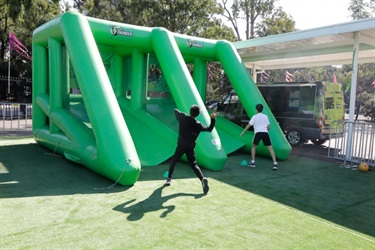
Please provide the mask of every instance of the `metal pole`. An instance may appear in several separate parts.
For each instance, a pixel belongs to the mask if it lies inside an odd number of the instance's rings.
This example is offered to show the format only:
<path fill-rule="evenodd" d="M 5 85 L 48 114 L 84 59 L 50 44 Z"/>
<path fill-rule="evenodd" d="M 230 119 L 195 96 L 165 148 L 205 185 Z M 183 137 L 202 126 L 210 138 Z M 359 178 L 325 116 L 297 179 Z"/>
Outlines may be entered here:
<path fill-rule="evenodd" d="M 254 64 L 253 63 L 252 72 L 252 77 L 255 84 L 257 80 L 257 78 L 256 65 Z"/>
<path fill-rule="evenodd" d="M 354 35 L 353 57 L 352 60 L 352 75 L 351 80 L 350 95 L 349 116 L 349 121 L 348 138 L 347 143 L 345 160 L 350 162 L 351 158 L 352 146 L 353 128 L 354 116 L 356 97 L 357 74 L 358 72 L 358 64 L 359 42 L 359 32 L 355 32 Z"/>
<path fill-rule="evenodd" d="M 9 51 L 8 66 L 8 94 L 10 94 L 10 64 L 11 54 L 10 45 L 9 47 Z"/>

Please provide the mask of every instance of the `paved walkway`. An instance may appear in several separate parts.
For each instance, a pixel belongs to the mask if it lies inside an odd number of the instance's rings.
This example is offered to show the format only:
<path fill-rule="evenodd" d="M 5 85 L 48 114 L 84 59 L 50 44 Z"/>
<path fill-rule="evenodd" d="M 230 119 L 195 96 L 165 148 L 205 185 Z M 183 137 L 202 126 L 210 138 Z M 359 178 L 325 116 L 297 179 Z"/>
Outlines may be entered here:
<path fill-rule="evenodd" d="M 17 119 L 13 120 L 0 120 L 0 136 L 31 136 L 32 134 L 32 119 Z"/>

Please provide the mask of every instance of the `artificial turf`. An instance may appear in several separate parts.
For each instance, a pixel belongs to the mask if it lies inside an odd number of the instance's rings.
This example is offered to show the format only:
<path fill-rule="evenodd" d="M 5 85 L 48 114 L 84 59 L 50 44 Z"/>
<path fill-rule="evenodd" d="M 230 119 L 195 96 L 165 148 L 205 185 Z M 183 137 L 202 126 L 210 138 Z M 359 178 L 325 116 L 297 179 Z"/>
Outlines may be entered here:
<path fill-rule="evenodd" d="M 236 153 L 228 156 L 227 164 L 222 171 L 214 172 L 203 169 L 204 174 L 209 178 L 210 192 L 203 196 L 200 183 L 186 163 L 179 163 L 176 168 L 172 185 L 165 188 L 163 176 L 168 169 L 168 161 L 158 166 L 143 168 L 139 179 L 135 185 L 128 187 L 116 185 L 112 188 L 113 181 L 98 175 L 86 168 L 55 155 L 35 143 L 31 137 L 14 139 L 4 138 L 0 141 L 0 168 L 1 220 L 0 249 L 375 249 L 375 171 L 365 173 L 339 167 L 336 163 L 291 155 L 288 160 L 280 162 L 278 171 L 273 171 L 270 159 L 257 157 L 257 168 L 242 167 L 241 162 L 249 159 L 248 154 Z"/>

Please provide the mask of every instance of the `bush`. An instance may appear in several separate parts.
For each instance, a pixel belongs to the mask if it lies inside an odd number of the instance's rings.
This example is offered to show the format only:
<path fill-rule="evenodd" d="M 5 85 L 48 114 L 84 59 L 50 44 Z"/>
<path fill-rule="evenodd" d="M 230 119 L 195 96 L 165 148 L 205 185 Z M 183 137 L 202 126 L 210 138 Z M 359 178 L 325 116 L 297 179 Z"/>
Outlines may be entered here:
<path fill-rule="evenodd" d="M 365 117 L 370 117 L 370 119 L 374 121 L 375 119 L 375 93 L 369 93 L 365 91 L 358 95 L 358 102 L 359 102 L 361 106 L 360 111 Z"/>

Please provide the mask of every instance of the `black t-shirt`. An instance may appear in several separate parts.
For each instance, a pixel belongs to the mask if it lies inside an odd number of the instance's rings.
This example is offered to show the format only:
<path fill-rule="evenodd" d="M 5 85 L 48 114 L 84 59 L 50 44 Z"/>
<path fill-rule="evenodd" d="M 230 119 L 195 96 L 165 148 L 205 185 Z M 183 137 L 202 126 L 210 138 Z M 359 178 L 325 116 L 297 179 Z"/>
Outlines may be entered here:
<path fill-rule="evenodd" d="M 187 148 L 194 148 L 195 146 L 195 142 L 200 133 L 206 131 L 211 132 L 215 126 L 215 122 L 216 120 L 211 118 L 211 122 L 209 126 L 208 127 L 204 125 L 191 116 L 187 115 L 186 113 L 182 112 L 175 108 L 174 113 L 176 118 L 179 122 L 179 129 L 178 144 Z"/>

